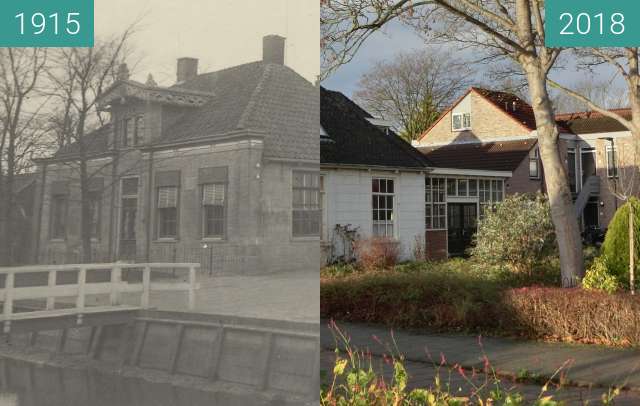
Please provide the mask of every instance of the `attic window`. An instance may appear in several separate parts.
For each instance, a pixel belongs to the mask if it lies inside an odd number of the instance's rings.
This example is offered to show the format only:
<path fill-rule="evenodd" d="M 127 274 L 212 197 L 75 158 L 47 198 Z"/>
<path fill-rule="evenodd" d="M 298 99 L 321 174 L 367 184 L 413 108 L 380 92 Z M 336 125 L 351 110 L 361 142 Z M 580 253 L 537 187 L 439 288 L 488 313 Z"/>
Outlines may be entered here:
<path fill-rule="evenodd" d="M 471 129 L 471 118 L 470 113 L 453 113 L 452 116 L 452 131 L 462 131 Z"/>

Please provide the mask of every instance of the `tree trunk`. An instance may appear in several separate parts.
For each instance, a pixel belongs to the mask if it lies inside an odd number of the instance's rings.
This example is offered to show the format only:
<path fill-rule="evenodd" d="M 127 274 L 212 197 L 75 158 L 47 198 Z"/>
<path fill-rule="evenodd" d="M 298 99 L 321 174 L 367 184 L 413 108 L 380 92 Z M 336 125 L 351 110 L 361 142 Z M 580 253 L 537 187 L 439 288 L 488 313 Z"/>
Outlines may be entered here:
<path fill-rule="evenodd" d="M 546 86 L 546 74 L 535 59 L 522 57 L 521 63 L 527 75 L 530 94 L 537 126 L 537 136 L 544 173 L 547 194 L 549 199 L 559 253 L 563 287 L 574 287 L 584 274 L 584 268 L 582 246 L 580 232 L 566 173 L 562 158 L 560 156 L 558 143 L 559 135 L 551 102 Z"/>
<path fill-rule="evenodd" d="M 2 248 L 0 252 L 0 263 L 3 265 L 13 265 L 13 256 L 14 238 L 17 234 L 13 226 L 14 202 L 15 164 L 15 139 L 11 134 L 8 147 L 6 160 L 7 172 L 4 181 L 4 191 L 3 189 L 4 199 L 3 218 L 2 220 L 4 228 L 4 239 L 2 243 Z"/>
<path fill-rule="evenodd" d="M 634 230 L 634 211 L 631 199 L 628 203 L 629 207 L 629 232 L 628 230 L 629 238 L 629 259 L 630 291 L 633 296 L 635 293 L 635 253 Z"/>
<path fill-rule="evenodd" d="M 91 241 L 91 223 L 92 221 L 91 204 L 89 196 L 89 190 L 87 168 L 87 163 L 85 159 L 80 160 L 80 178 L 81 200 L 80 198 L 81 206 L 81 236 L 82 258 L 82 263 L 88 263 L 92 262 Z"/>

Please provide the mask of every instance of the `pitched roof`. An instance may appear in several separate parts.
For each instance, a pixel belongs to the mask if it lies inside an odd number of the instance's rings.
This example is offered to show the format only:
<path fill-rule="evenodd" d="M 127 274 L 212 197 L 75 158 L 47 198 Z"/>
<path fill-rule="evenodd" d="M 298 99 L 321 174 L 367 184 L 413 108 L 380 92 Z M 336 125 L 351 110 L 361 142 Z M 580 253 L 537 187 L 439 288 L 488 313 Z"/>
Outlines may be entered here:
<path fill-rule="evenodd" d="M 320 148 L 321 152 L 320 164 L 332 164 L 383 167 L 418 169 L 424 168 L 429 165 L 428 160 L 418 151 L 408 143 L 391 131 L 386 133 L 368 121 L 372 116 L 340 92 L 328 90 L 322 87 L 321 91 L 320 116 L 321 127 L 326 133 L 322 140 Z"/>
<path fill-rule="evenodd" d="M 319 116 L 319 98 L 317 88 L 290 68 L 282 65 L 257 61 L 209 73 L 201 74 L 186 82 L 168 89 L 174 92 L 194 93 L 193 91 L 208 92 L 207 101 L 198 106 L 186 107 L 177 121 L 163 130 L 161 137 L 151 145 L 160 147 L 207 137 L 215 138 L 236 130 L 252 130 L 265 133 L 264 153 L 266 157 L 308 160 L 319 160 L 319 147 L 317 139 Z M 108 147 L 105 136 L 105 142 L 96 142 L 96 149 L 106 151 Z M 71 145 L 57 155 L 68 155 L 75 146 Z M 105 134 L 107 130 L 101 129 L 91 135 L 97 138 Z"/>
<path fill-rule="evenodd" d="M 629 130 L 616 120 L 605 116 L 600 113 L 591 111 L 579 112 L 562 114 L 556 115 L 556 120 L 570 129 L 573 134 L 585 134 L 602 133 L 624 131 Z M 612 109 L 611 111 L 619 114 L 626 119 L 631 119 L 632 114 L 630 109 Z"/>
<path fill-rule="evenodd" d="M 530 150 L 537 143 L 535 138 L 528 140 L 482 143 L 449 144 L 442 146 L 419 147 L 419 149 L 435 167 L 480 170 L 509 171 L 514 171 L 528 155 Z"/>
<path fill-rule="evenodd" d="M 500 109 L 507 113 L 508 115 L 531 131 L 536 130 L 536 122 L 532 107 L 525 101 L 513 94 L 504 92 L 475 87 L 471 89 L 480 95 Z"/>

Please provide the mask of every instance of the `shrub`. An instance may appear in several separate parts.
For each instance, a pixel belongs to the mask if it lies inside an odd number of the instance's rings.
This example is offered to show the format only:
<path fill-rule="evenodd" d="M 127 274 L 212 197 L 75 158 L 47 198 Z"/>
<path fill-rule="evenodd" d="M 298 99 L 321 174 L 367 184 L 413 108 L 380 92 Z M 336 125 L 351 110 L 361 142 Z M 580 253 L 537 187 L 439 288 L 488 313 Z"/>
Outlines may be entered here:
<path fill-rule="evenodd" d="M 561 288 L 521 288 L 506 291 L 501 301 L 503 309 L 499 316 L 503 319 L 503 326 L 510 326 L 511 333 L 531 338 L 554 338 L 559 340 L 614 345 L 640 345 L 640 297 L 626 294 L 612 294 L 575 288 L 571 289 Z"/>
<path fill-rule="evenodd" d="M 400 253 L 400 246 L 398 242 L 386 237 L 373 237 L 359 240 L 354 243 L 357 265 L 363 270 L 368 271 L 388 269 L 394 266 L 398 261 Z"/>
<path fill-rule="evenodd" d="M 629 204 L 633 204 L 634 216 L 635 256 L 637 260 L 640 260 L 640 201 L 632 197 L 629 201 L 618 209 L 615 214 L 609 225 L 602 248 L 602 253 L 606 258 L 607 266 L 611 274 L 615 276 L 621 284 L 628 286 L 629 280 Z"/>
<path fill-rule="evenodd" d="M 472 256 L 490 264 L 506 264 L 513 270 L 530 273 L 536 263 L 546 256 L 555 244 L 554 231 L 548 201 L 541 193 L 534 196 L 516 194 L 508 197 L 494 208 L 486 211 L 483 219 L 479 222 L 478 231 L 474 238 L 475 245 L 471 251 Z"/>
<path fill-rule="evenodd" d="M 582 281 L 582 287 L 588 290 L 596 290 L 612 294 L 619 290 L 620 285 L 616 277 L 610 273 L 605 257 L 602 256 L 595 259 L 590 267 L 587 271 L 585 276 Z"/>
<path fill-rule="evenodd" d="M 376 323 L 403 328 L 426 328 L 433 331 L 485 333 L 532 338 L 554 338 L 559 340 L 640 346 L 640 297 L 626 294 L 610 294 L 593 290 L 546 287 L 510 288 L 511 280 L 501 278 L 497 272 L 490 277 L 469 265 L 469 269 L 454 271 L 450 267 L 427 264 L 423 271 L 402 266 L 403 271 L 356 273 L 340 278 L 322 278 L 321 283 L 320 317 L 347 321 Z"/>

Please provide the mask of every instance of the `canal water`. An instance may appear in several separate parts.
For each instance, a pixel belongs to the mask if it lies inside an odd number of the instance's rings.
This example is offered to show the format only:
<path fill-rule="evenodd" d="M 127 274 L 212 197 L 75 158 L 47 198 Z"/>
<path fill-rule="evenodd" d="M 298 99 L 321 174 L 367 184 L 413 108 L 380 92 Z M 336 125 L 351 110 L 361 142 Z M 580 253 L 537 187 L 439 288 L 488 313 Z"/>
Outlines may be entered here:
<path fill-rule="evenodd" d="M 118 376 L 90 369 L 60 368 L 7 359 L 0 359 L 0 406 L 162 406 L 271 405 L 299 404 L 287 402 L 283 399 L 260 399 L 237 390 L 230 392 L 213 392 L 176 386 L 171 384 L 150 382 L 144 379 Z"/>

